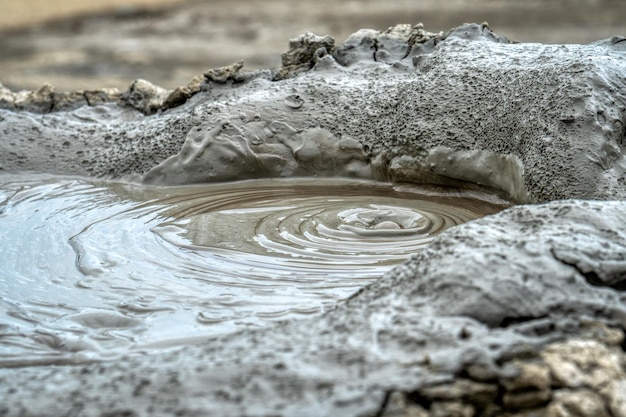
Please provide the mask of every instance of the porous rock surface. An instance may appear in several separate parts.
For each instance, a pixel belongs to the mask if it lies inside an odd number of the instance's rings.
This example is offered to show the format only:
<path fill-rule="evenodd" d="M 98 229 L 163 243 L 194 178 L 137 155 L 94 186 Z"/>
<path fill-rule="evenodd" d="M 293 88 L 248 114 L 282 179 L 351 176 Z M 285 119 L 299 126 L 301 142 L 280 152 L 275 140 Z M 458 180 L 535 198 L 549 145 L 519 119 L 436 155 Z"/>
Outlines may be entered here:
<path fill-rule="evenodd" d="M 308 34 L 293 42 L 280 70 L 244 74 L 238 64 L 203 75 L 174 96 L 142 81 L 125 93 L 104 97 L 105 104 L 77 106 L 67 99 L 61 111 L 4 90 L 1 99 L 8 110 L 0 111 L 0 162 L 6 171 L 26 170 L 132 178 L 159 185 L 272 176 L 335 175 L 404 181 L 475 184 L 492 187 L 520 203 L 546 202 L 538 205 L 518 205 L 500 213 L 448 230 L 420 253 L 321 317 L 215 338 L 198 345 L 167 352 L 154 352 L 101 363 L 79 363 L 65 366 L 0 369 L 0 416 L 60 415 L 119 416 L 179 415 L 390 416 L 626 416 L 626 363 L 624 335 L 626 328 L 626 195 L 624 151 L 626 42 L 620 37 L 585 45 L 513 44 L 481 25 L 465 25 L 445 34 L 429 34 L 420 27 L 398 26 L 386 32 L 359 31 L 337 48 L 328 39 Z"/>

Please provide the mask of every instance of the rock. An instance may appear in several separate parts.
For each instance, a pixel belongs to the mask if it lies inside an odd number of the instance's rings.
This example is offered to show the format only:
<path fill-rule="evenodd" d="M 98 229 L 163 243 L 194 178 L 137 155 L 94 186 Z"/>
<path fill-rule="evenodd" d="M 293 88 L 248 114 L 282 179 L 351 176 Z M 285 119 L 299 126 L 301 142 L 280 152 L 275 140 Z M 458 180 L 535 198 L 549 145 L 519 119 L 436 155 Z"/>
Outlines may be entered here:
<path fill-rule="evenodd" d="M 225 83 L 230 80 L 231 81 L 240 81 L 240 72 L 243 67 L 244 63 L 243 61 L 239 61 L 228 66 L 208 70 L 203 74 L 205 79 L 208 81 L 212 81 L 218 83 Z"/>
<path fill-rule="evenodd" d="M 552 392 L 549 390 L 542 390 L 540 391 L 519 392 L 505 393 L 503 396 L 502 401 L 503 405 L 506 410 L 514 410 L 512 411 L 525 410 L 538 408 L 548 404 L 552 398 Z"/>
<path fill-rule="evenodd" d="M 410 53 L 413 48 L 417 48 L 421 44 L 425 44 L 429 41 L 442 38 L 444 33 L 433 33 L 425 31 L 422 23 L 414 26 L 408 25 L 397 25 L 381 32 L 369 29 L 363 29 L 351 35 L 342 45 L 338 47 L 332 52 L 333 56 L 340 65 L 348 67 L 373 58 L 377 61 L 392 63 L 400 61 Z"/>
<path fill-rule="evenodd" d="M 437 402 L 433 403 L 429 411 L 430 417 L 473 417 L 476 411 L 473 406 L 470 405 L 452 402 Z"/>
<path fill-rule="evenodd" d="M 430 402 L 459 402 L 472 404 L 480 408 L 483 408 L 490 404 L 494 403 L 498 394 L 498 387 L 494 384 L 479 383 L 464 379 L 458 379 L 451 383 L 439 385 L 429 386 L 419 390 L 419 395 Z"/>
<path fill-rule="evenodd" d="M 163 104 L 164 109 L 168 109 L 172 108 L 177 107 L 183 104 L 190 98 L 201 91 L 203 84 L 206 79 L 206 73 L 201 76 L 197 76 L 192 79 L 187 85 L 183 87 L 179 87 L 175 89 L 169 94 L 167 98 Z"/>
<path fill-rule="evenodd" d="M 612 381 L 618 380 L 625 375 L 621 360 L 621 356 L 618 352 L 610 350 L 604 345 L 598 342 L 589 340 L 581 341 L 573 340 L 565 343 L 551 345 L 542 352 L 542 358 L 549 367 L 556 385 L 569 388 L 577 388 L 588 387 L 598 390 L 602 387 L 606 386 Z"/>
<path fill-rule="evenodd" d="M 32 92 L 28 93 L 23 101 L 29 104 L 29 106 L 36 111 L 43 112 L 48 112 L 52 110 L 54 106 L 54 88 L 52 85 L 45 83 L 39 90 Z M 30 110 L 27 107 L 26 110 Z"/>
<path fill-rule="evenodd" d="M 107 103 L 116 103 L 120 101 L 122 94 L 116 89 L 101 89 L 99 90 L 91 90 L 83 91 L 83 95 L 89 106 L 95 106 Z M 78 105 L 73 107 L 79 107 Z M 69 111 L 69 105 L 68 108 Z"/>
<path fill-rule="evenodd" d="M 17 93 L 13 93 L 5 87 L 0 86 L 0 104 L 11 109 L 45 113 L 52 111 L 54 107 L 55 99 L 55 93 L 54 88 L 52 85 L 46 83 L 42 87 L 35 91 L 24 91 Z"/>
<path fill-rule="evenodd" d="M 297 74 L 303 71 L 307 71 L 313 67 L 317 60 L 332 52 L 334 48 L 334 39 L 329 36 L 318 36 L 312 33 L 308 32 L 289 40 L 289 50 L 281 55 L 282 61 L 282 67 L 274 76 L 274 80 L 281 80 Z"/>
<path fill-rule="evenodd" d="M 502 402 L 506 409 L 515 410 L 531 409 L 542 406 L 548 403 L 552 399 L 550 369 L 543 363 L 513 362 L 506 364 L 510 367 L 514 367 L 514 376 L 502 378 L 500 382 L 506 391 L 503 395 Z"/>
<path fill-rule="evenodd" d="M 471 363 L 465 365 L 464 371 L 471 380 L 479 382 L 492 382 L 497 380 L 498 376 L 497 371 L 493 365 L 490 366 L 485 364 L 477 363 Z"/>
<path fill-rule="evenodd" d="M 604 323 L 597 321 L 584 322 L 583 324 L 584 337 L 590 339 L 595 340 L 610 347 L 621 347 L 625 340 L 625 335 L 624 331 L 618 328 L 610 327 Z"/>
<path fill-rule="evenodd" d="M 516 362 L 514 361 L 506 365 L 514 368 L 514 376 L 502 378 L 500 382 L 508 392 L 525 391 L 532 391 L 536 390 L 543 391 L 548 390 L 551 386 L 551 382 L 550 369 L 543 363 Z"/>
<path fill-rule="evenodd" d="M 420 406 L 407 401 L 406 395 L 399 392 L 392 392 L 387 402 L 379 417 L 429 417 L 429 413 L 425 409 Z"/>
<path fill-rule="evenodd" d="M 3 108 L 16 111 L 23 111 L 33 113 L 47 113 L 59 111 L 69 111 L 85 105 L 93 106 L 104 103 L 116 103 L 120 101 L 120 93 L 114 89 L 105 89 L 84 91 L 66 92 L 57 92 L 53 86 L 49 84 L 45 84 L 39 89 L 35 91 L 23 91 L 15 93 L 5 87 L 0 82 L 0 109 Z"/>
<path fill-rule="evenodd" d="M 605 406 L 603 399 L 597 394 L 592 391 L 586 390 L 558 390 L 554 395 L 553 400 L 547 408 L 547 417 L 610 417 L 611 415 Z"/>
<path fill-rule="evenodd" d="M 626 416 L 626 394 L 626 377 L 622 376 L 621 378 L 610 381 L 606 387 L 601 388 L 600 393 L 604 401 L 604 402 L 611 412 L 614 417 L 622 417 Z M 623 354 L 621 358 L 625 358 Z M 625 369 L 624 365 L 621 369 Z"/>
<path fill-rule="evenodd" d="M 145 80 L 139 79 L 133 82 L 129 87 L 128 91 L 123 94 L 121 98 L 122 102 L 140 111 L 145 114 L 151 114 L 162 108 L 169 95 L 168 91 Z"/>

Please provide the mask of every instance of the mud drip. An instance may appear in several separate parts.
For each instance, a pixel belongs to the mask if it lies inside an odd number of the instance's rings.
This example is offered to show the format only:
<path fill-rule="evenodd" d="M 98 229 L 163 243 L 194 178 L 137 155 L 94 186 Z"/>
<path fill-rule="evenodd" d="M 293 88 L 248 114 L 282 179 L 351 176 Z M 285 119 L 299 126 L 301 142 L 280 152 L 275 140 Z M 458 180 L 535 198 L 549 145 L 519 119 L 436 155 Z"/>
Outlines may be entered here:
<path fill-rule="evenodd" d="M 62 178 L 46 178 L 27 182 L 14 178 L 0 186 L 0 272 L 4 278 L 0 283 L 0 365 L 71 362 L 107 358 L 126 353 L 199 342 L 217 334 L 261 326 L 269 321 L 317 314 L 345 298 L 428 244 L 432 238 L 447 228 L 505 207 L 492 198 L 475 192 L 408 187 L 400 188 L 381 183 L 340 180 L 258 180 L 225 184 L 178 187 L 153 187 Z"/>

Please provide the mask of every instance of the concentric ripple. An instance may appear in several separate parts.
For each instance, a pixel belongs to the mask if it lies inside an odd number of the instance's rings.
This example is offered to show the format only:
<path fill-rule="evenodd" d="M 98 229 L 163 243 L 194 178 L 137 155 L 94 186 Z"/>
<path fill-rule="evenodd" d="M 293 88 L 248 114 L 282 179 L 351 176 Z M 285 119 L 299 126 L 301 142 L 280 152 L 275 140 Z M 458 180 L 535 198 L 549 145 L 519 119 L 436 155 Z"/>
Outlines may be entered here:
<path fill-rule="evenodd" d="M 476 192 L 412 187 L 399 188 L 380 183 L 331 179 L 261 180 L 224 184 L 161 188 L 56 177 L 26 181 L 22 178 L 5 179 L 0 184 L 0 323 L 0 366 L 101 359 L 135 351 L 187 344 L 216 334 L 265 325 L 268 321 L 317 314 L 345 298 L 428 244 L 434 236 L 447 228 L 504 208 L 506 204 L 494 197 Z"/>

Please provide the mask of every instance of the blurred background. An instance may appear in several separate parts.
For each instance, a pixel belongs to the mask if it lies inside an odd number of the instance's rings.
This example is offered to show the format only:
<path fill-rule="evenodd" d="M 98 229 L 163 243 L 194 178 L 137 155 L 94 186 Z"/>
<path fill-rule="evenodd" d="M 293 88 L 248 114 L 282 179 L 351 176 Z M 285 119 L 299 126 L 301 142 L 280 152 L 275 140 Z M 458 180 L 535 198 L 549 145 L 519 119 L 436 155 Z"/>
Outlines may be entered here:
<path fill-rule="evenodd" d="M 0 0 L 0 83 L 14 90 L 39 88 L 44 82 L 51 83 L 59 91 L 105 88 L 125 89 L 133 79 L 142 78 L 167 88 L 185 85 L 194 76 L 212 68 L 226 65 L 243 59 L 247 69 L 280 67 L 280 53 L 286 50 L 289 39 L 307 31 L 334 37 L 338 45 L 350 34 L 361 28 L 384 29 L 398 23 L 423 23 L 429 32 L 445 31 L 466 22 L 480 23 L 487 21 L 492 29 L 514 41 L 552 43 L 586 43 L 616 35 L 626 36 L 626 0 L 618 0 L 304 0 Z"/>

